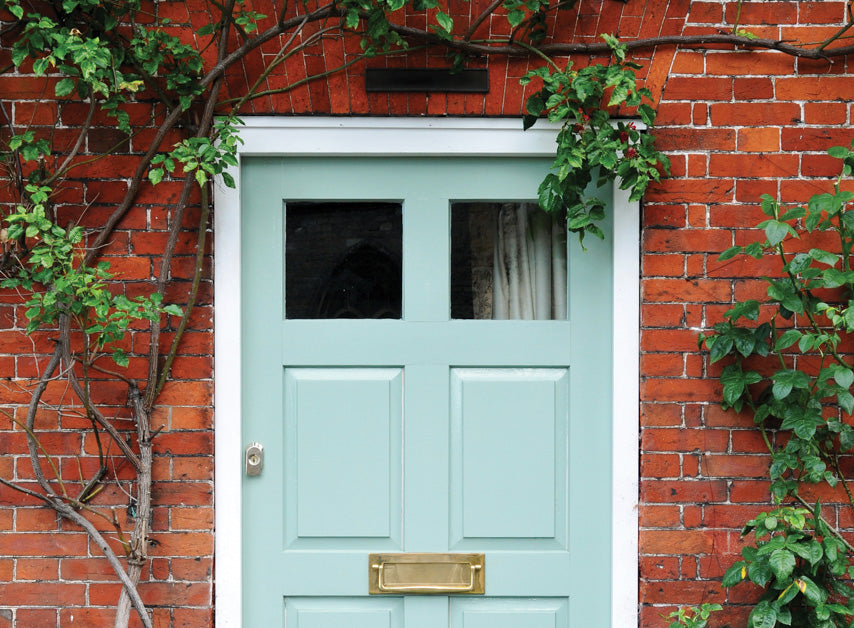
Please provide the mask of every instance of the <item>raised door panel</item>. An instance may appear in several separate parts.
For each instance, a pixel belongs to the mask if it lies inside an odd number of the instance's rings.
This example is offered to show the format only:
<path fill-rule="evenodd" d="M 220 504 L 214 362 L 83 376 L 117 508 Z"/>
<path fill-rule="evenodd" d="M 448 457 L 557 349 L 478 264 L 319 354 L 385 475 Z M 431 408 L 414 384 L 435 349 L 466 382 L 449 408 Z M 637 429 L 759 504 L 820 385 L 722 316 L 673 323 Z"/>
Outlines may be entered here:
<path fill-rule="evenodd" d="M 402 369 L 354 368 L 286 368 L 285 373 L 285 409 L 284 448 L 286 457 L 284 481 L 285 489 L 285 533 L 287 548 L 349 548 L 382 545 L 391 549 L 400 545 L 401 534 L 402 432 Z"/>
<path fill-rule="evenodd" d="M 451 468 L 450 491 L 451 509 L 450 546 L 455 550 L 480 548 L 524 550 L 566 550 L 567 511 L 566 488 L 568 465 L 567 425 L 568 421 L 568 369 L 506 368 L 456 368 L 451 370 Z"/>
<path fill-rule="evenodd" d="M 285 600 L 285 625 L 289 628 L 403 628 L 403 606 L 402 599 L 387 598 L 383 599 L 345 598 L 310 598 L 290 597 Z"/>
<path fill-rule="evenodd" d="M 451 628 L 568 628 L 568 600 L 563 598 L 486 598 L 484 599 L 453 599 L 451 603 Z"/>

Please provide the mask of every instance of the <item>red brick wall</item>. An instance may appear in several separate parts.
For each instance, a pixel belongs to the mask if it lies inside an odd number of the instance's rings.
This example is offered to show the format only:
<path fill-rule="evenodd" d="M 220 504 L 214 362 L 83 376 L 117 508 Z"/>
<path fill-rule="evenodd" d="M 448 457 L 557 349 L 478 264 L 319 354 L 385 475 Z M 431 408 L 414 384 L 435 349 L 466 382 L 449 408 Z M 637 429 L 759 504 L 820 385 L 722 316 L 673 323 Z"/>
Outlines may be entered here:
<path fill-rule="evenodd" d="M 828 146 L 850 143 L 853 76 L 845 60 L 807 62 L 773 52 L 660 48 L 635 54 L 658 103 L 658 144 L 673 160 L 672 178 L 648 191 L 643 208 L 641 371 L 640 626 L 666 626 L 660 615 L 678 605 L 712 601 L 742 603 L 752 595 L 746 584 L 725 596 L 716 581 L 740 549 L 738 530 L 747 518 L 767 504 L 766 455 L 750 418 L 720 411 L 717 373 L 697 350 L 696 333 L 720 320 L 731 299 L 761 293 L 758 267 L 739 261 L 720 264 L 715 255 L 733 244 L 747 242 L 759 214 L 757 200 L 765 192 L 795 203 L 824 187 L 836 164 L 824 154 Z M 213 587 L 212 306 L 209 272 L 191 326 L 173 370 L 174 381 L 164 392 L 154 426 L 165 426 L 156 442 L 153 559 L 141 589 L 159 626 L 198 627 L 210 624 Z M 107 626 L 119 590 L 103 559 L 79 531 L 20 495 L 0 487 L 0 628 L 15 618 L 18 626 Z M 538 62 L 489 59 L 490 94 L 365 94 L 362 65 L 299 88 L 258 99 L 246 113 L 396 115 L 520 115 L 525 96 L 516 79 Z M 599 32 L 615 32 L 624 38 L 731 31 L 737 4 L 680 0 L 581 0 L 578 11 L 560 13 L 550 32 L 558 41 L 590 41 Z M 133 295 L 146 291 L 164 241 L 171 204 L 178 197 L 177 183 L 144 189 L 139 207 L 123 221 L 104 254 L 125 281 L 120 288 Z M 120 155 L 76 169 L 63 187 L 60 208 L 64 217 L 83 215 L 84 224 L 98 225 L 124 192 L 128 175 L 152 134 L 144 131 Z M 0 406 L 21 416 L 29 396 L 24 389 L 50 347 L 50 331 L 30 341 L 21 334 L 26 318 L 15 294 L 0 295 Z M 741 11 L 741 27 L 764 37 L 813 42 L 830 36 L 845 20 L 845 2 L 744 2 Z M 56 146 L 70 145 L 75 135 L 65 126 L 83 119 L 84 105 L 43 100 L 52 91 L 43 78 L 0 74 L 0 101 L 19 131 L 29 124 L 47 132 L 55 124 Z M 52 386 L 46 400 L 62 408 L 46 409 L 38 418 L 49 450 L 58 457 L 68 478 L 75 478 L 76 455 L 91 463 L 94 443 L 71 430 L 82 425 L 78 408 L 62 385 Z M 337 67 L 358 50 L 357 40 L 334 40 L 293 58 L 267 80 L 273 90 L 313 73 Z M 0 413 L 0 474 L 25 481 L 30 477 L 23 433 Z M 189 40 L 188 22 L 198 29 L 209 17 L 193 1 L 155 4 Z M 229 72 L 230 95 L 240 94 L 276 48 L 274 41 Z M 194 235 L 188 231 L 173 268 L 170 296 L 180 303 L 186 293 Z M 443 66 L 442 50 L 372 60 L 372 66 Z M 86 159 L 116 142 L 116 131 L 103 119 L 88 141 Z M 140 374 L 148 335 L 140 328 L 128 339 L 132 374 Z M 101 389 L 108 412 L 124 413 L 125 387 L 108 381 Z M 114 504 L 122 519 L 128 497 L 114 484 L 98 495 L 97 504 Z M 451 15 L 462 25 L 483 5 L 451 0 Z M 502 18 L 492 18 L 477 33 L 484 38 L 508 33 Z M 745 610 L 729 606 L 721 625 L 744 626 Z M 150 105 L 139 103 L 132 112 L 139 121 L 148 118 Z M 424 16 L 411 15 L 406 23 L 424 26 Z M 9 202 L 8 191 L 0 187 L 0 202 Z"/>

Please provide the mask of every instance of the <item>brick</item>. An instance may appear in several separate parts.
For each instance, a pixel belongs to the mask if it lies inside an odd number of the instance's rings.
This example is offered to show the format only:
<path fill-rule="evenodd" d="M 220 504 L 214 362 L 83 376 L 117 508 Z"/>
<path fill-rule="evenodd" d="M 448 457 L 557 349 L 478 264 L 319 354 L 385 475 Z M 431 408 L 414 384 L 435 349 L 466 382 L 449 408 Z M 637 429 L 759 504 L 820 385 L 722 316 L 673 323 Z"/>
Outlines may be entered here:
<path fill-rule="evenodd" d="M 784 101 L 789 100 L 846 100 L 846 94 L 850 94 L 854 88 L 854 77 L 831 77 L 812 77 L 778 78 L 775 85 L 777 99 Z"/>
<path fill-rule="evenodd" d="M 201 582 L 210 580 L 213 573 L 213 558 L 193 557 L 195 558 L 175 558 L 171 559 L 171 567 L 172 575 L 175 580 L 188 581 L 196 581 Z"/>
<path fill-rule="evenodd" d="M 788 177 L 797 176 L 799 168 L 799 154 L 772 154 L 764 153 L 757 155 L 730 155 L 714 154 L 710 156 L 709 173 L 711 177 L 758 177 L 779 176 Z"/>
<path fill-rule="evenodd" d="M 720 399 L 722 390 L 720 385 L 715 379 L 705 380 L 669 379 L 660 378 L 647 378 L 641 385 L 641 400 L 697 402 L 712 402 Z"/>
<path fill-rule="evenodd" d="M 689 202 L 706 203 L 723 202 L 731 199 L 735 185 L 733 181 L 702 179 L 671 180 L 661 183 L 654 183 L 649 186 L 646 196 L 647 202 Z"/>
<path fill-rule="evenodd" d="M 706 54 L 706 72 L 710 75 L 744 76 L 749 75 L 761 76 L 776 75 L 791 75 L 794 71 L 794 59 L 786 55 L 762 52 L 713 52 Z"/>
<path fill-rule="evenodd" d="M 700 52 L 695 52 L 678 50 L 673 60 L 671 67 L 671 74 L 703 74 L 705 66 L 705 55 Z"/>
<path fill-rule="evenodd" d="M 769 459 L 765 456 L 735 455 L 716 455 L 704 455 L 701 460 L 701 468 L 703 475 L 711 477 L 766 477 L 768 473 Z"/>
<path fill-rule="evenodd" d="M 676 404 L 650 403 L 644 403 L 641 408 L 641 425 L 645 427 L 659 425 L 665 425 L 670 426 L 682 424 L 682 406 Z"/>
<path fill-rule="evenodd" d="M 26 606 L 51 606 L 59 604 L 66 605 L 83 605 L 85 601 L 85 584 L 70 584 L 46 582 L 41 582 L 36 584 L 20 583 L 0 583 L 0 599 L 9 600 L 15 600 L 15 605 Z"/>
<path fill-rule="evenodd" d="M 645 454 L 641 461 L 641 477 L 658 478 L 679 477 L 680 473 L 680 460 L 678 455 L 674 454 Z"/>
<path fill-rule="evenodd" d="M 687 278 L 685 279 L 647 279 L 642 282 L 643 298 L 649 302 L 728 302 L 731 297 L 731 287 L 728 281 L 693 279 Z"/>
<path fill-rule="evenodd" d="M 735 78 L 733 88 L 733 95 L 736 101 L 766 100 L 774 97 L 774 89 L 773 84 L 769 78 L 750 77 L 752 78 Z"/>
<path fill-rule="evenodd" d="M 711 123 L 717 126 L 767 126 L 772 125 L 785 126 L 801 123 L 801 107 L 795 103 L 785 103 L 771 102 L 769 103 L 713 103 L 709 105 Z"/>
<path fill-rule="evenodd" d="M 844 23 L 847 18 L 845 12 L 845 3 L 828 0 L 827 1 L 809 2 L 801 2 L 798 6 L 798 23 L 803 24 L 817 24 L 821 23 L 838 24 Z"/>
<path fill-rule="evenodd" d="M 641 480 L 641 498 L 644 503 L 688 503 L 711 502 L 721 502 L 727 499 L 727 489 L 726 482 L 722 480 Z"/>
<path fill-rule="evenodd" d="M 22 581 L 39 581 L 56 580 L 59 572 L 59 559 L 27 559 L 21 558 L 16 561 L 16 579 Z"/>
<path fill-rule="evenodd" d="M 722 230 L 649 230 L 645 234 L 644 245 L 645 250 L 657 252 L 683 252 L 687 251 L 708 252 L 721 252 L 732 246 L 732 236 L 728 231 Z"/>
<path fill-rule="evenodd" d="M 725 451 L 729 438 L 729 434 L 726 430 L 695 429 L 649 428 L 642 431 L 641 446 L 644 451 L 654 451 L 671 452 L 680 451 L 684 452 L 697 451 Z"/>
<path fill-rule="evenodd" d="M 714 546 L 714 537 L 710 534 L 704 532 L 673 530 L 642 530 L 640 534 L 640 551 L 644 554 L 683 554 L 708 553 L 712 551 Z"/>
<path fill-rule="evenodd" d="M 692 2 L 690 5 L 690 10 L 687 17 L 687 21 L 691 23 L 705 23 L 716 24 L 720 23 L 723 17 L 722 4 L 715 2 Z"/>
<path fill-rule="evenodd" d="M 682 128 L 678 129 L 668 128 L 656 130 L 656 147 L 662 150 L 684 151 L 697 150 L 711 151 L 715 150 L 726 151 L 732 151 L 735 147 L 736 133 L 731 129 L 700 129 Z"/>
<path fill-rule="evenodd" d="M 641 528 L 654 528 L 679 526 L 681 522 L 681 512 L 680 507 L 675 505 L 657 506 L 649 505 L 651 506 L 639 506 L 639 520 Z M 657 565 L 654 566 L 660 569 L 664 568 Z M 659 576 L 665 574 L 655 574 Z"/>
<path fill-rule="evenodd" d="M 738 150 L 742 152 L 767 152 L 778 151 L 780 148 L 780 129 L 773 127 L 753 127 L 738 130 L 737 143 Z"/>
<path fill-rule="evenodd" d="M 645 255 L 642 261 L 644 276 L 675 277 L 684 275 L 685 271 L 685 256 L 678 254 L 658 254 L 654 255 Z"/>
<path fill-rule="evenodd" d="M 733 80 L 729 78 L 689 77 L 672 77 L 667 81 L 662 100 L 676 100 L 727 101 L 731 99 L 733 88 Z"/>
<path fill-rule="evenodd" d="M 824 152 L 833 145 L 849 145 L 854 136 L 854 130 L 848 129 L 840 129 L 836 127 L 811 127 L 809 128 L 785 128 L 781 130 L 781 146 L 783 150 L 800 151 L 819 151 Z"/>

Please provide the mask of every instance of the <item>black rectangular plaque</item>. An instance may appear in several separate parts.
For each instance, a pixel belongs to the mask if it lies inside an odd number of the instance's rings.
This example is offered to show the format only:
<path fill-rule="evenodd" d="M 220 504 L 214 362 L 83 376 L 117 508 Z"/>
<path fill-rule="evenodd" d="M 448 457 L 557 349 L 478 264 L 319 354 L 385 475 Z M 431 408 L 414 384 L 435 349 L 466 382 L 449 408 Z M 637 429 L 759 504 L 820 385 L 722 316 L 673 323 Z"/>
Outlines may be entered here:
<path fill-rule="evenodd" d="M 460 93 L 487 93 L 489 90 L 488 73 L 487 69 L 467 69 L 456 71 L 448 69 L 434 69 L 366 68 L 366 92 L 437 92 Z"/>

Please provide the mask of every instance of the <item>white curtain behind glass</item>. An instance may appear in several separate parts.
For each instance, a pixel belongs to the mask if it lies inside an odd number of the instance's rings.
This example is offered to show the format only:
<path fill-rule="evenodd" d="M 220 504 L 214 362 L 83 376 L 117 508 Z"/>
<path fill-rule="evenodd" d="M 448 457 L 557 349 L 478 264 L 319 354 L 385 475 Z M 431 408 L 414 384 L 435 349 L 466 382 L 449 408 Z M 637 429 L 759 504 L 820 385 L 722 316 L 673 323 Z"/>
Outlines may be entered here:
<path fill-rule="evenodd" d="M 496 216 L 494 244 L 493 309 L 493 318 L 523 320 L 566 319 L 567 293 L 566 227 L 562 222 L 547 214 L 534 204 L 508 203 L 502 205 Z"/>

